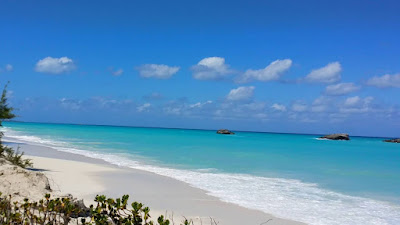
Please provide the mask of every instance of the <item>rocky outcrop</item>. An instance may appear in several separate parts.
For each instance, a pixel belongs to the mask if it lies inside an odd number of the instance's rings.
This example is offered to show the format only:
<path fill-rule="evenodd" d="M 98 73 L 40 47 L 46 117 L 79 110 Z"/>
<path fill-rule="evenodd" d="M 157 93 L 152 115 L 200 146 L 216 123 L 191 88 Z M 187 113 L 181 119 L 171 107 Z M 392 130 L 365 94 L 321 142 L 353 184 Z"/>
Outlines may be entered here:
<path fill-rule="evenodd" d="M 396 143 L 400 143 L 400 138 L 395 138 L 397 139 L 392 139 L 384 140 L 384 142 Z"/>
<path fill-rule="evenodd" d="M 226 134 L 231 135 L 235 134 L 235 133 L 226 129 L 221 129 L 217 131 L 217 134 Z"/>
<path fill-rule="evenodd" d="M 332 134 L 321 137 L 322 139 L 337 140 L 350 140 L 350 139 L 348 134 L 341 133 L 339 134 Z"/>

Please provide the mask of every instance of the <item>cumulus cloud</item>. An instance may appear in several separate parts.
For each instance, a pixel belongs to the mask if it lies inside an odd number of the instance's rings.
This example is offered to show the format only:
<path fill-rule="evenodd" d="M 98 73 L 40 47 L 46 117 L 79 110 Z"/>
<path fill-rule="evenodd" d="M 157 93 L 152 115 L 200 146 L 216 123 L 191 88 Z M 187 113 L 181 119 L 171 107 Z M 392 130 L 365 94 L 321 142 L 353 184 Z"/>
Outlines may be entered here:
<path fill-rule="evenodd" d="M 242 107 L 248 110 L 257 111 L 263 110 L 265 108 L 266 104 L 265 102 L 249 102 L 251 103 L 241 104 L 241 108 Z"/>
<path fill-rule="evenodd" d="M 250 69 L 248 70 L 241 76 L 237 79 L 237 82 L 248 82 L 254 80 L 267 82 L 268 81 L 278 80 L 291 66 L 292 64 L 292 60 L 288 59 L 283 59 L 285 60 L 277 60 L 271 63 L 263 69 L 255 70 Z"/>
<path fill-rule="evenodd" d="M 150 103 L 144 103 L 143 105 L 139 106 L 136 108 L 138 112 L 143 112 L 148 110 L 151 105 Z"/>
<path fill-rule="evenodd" d="M 250 99 L 253 95 L 255 87 L 253 86 L 243 86 L 235 89 L 232 89 L 227 96 L 227 100 L 233 101 L 237 101 L 246 100 Z"/>
<path fill-rule="evenodd" d="M 162 107 L 162 111 L 166 114 L 171 115 L 177 115 L 195 118 L 204 117 L 210 117 L 214 113 L 216 104 L 215 105 L 214 101 L 209 100 L 202 102 L 191 103 L 185 98 L 180 98 L 182 99 L 173 100 L 168 102 Z"/>
<path fill-rule="evenodd" d="M 144 99 L 148 101 L 160 100 L 164 98 L 165 97 L 161 94 L 157 92 L 153 92 L 153 93 L 143 96 L 143 100 Z"/>
<path fill-rule="evenodd" d="M 82 101 L 80 100 L 72 99 L 62 98 L 61 100 L 60 98 L 60 103 L 62 107 L 67 109 L 74 110 L 80 110 L 81 108 Z"/>
<path fill-rule="evenodd" d="M 345 113 L 362 113 L 371 112 L 373 109 L 371 105 L 371 104 L 374 99 L 373 97 L 369 97 L 361 98 L 358 96 L 353 96 L 355 97 L 350 97 L 345 100 L 343 104 L 340 108 L 340 112 Z"/>
<path fill-rule="evenodd" d="M 111 74 L 114 76 L 119 76 L 123 74 L 124 72 L 124 70 L 123 69 L 119 69 L 115 70 L 112 68 L 109 69 Z"/>
<path fill-rule="evenodd" d="M 35 67 L 35 71 L 44 73 L 55 74 L 60 74 L 64 73 L 69 72 L 75 69 L 76 67 L 72 59 L 71 59 L 67 57 L 55 58 L 51 57 L 47 57 L 38 61 Z"/>
<path fill-rule="evenodd" d="M 302 103 L 294 103 L 292 106 L 292 110 L 295 112 L 303 112 L 307 110 L 307 105 Z"/>
<path fill-rule="evenodd" d="M 347 106 L 353 106 L 358 104 L 361 100 L 362 99 L 358 96 L 353 96 L 355 97 L 350 97 L 345 100 L 344 105 Z"/>
<path fill-rule="evenodd" d="M 7 64 L 5 67 L 5 71 L 9 72 L 13 70 L 13 66 L 11 64 Z"/>
<path fill-rule="evenodd" d="M 180 67 L 176 66 L 171 66 L 160 64 L 145 64 L 136 68 L 137 72 L 138 71 L 140 76 L 146 78 L 169 79 L 170 78 L 180 70 Z"/>
<path fill-rule="evenodd" d="M 338 84 L 330 85 L 326 87 L 325 92 L 325 94 L 330 95 L 343 95 L 360 90 L 361 86 L 357 86 L 353 83 L 340 83 Z"/>
<path fill-rule="evenodd" d="M 164 113 L 174 115 L 180 115 L 183 110 L 183 107 L 179 106 L 176 107 L 172 106 L 165 106 L 163 109 Z"/>
<path fill-rule="evenodd" d="M 305 77 L 305 81 L 309 82 L 322 83 L 332 83 L 340 81 L 341 77 L 341 74 L 340 76 L 342 70 L 341 65 L 339 62 L 333 62 L 321 68 L 313 70 Z"/>
<path fill-rule="evenodd" d="M 221 57 L 209 57 L 203 59 L 197 63 L 198 64 L 194 66 L 193 65 L 191 69 L 193 73 L 193 77 L 196 79 L 201 80 L 217 80 L 225 78 L 227 76 L 233 72 L 233 71 L 229 69 L 229 65 L 225 64 L 225 59 Z"/>
<path fill-rule="evenodd" d="M 317 98 L 313 101 L 313 102 L 310 109 L 311 112 L 319 113 L 327 111 L 329 108 L 333 108 L 332 107 L 335 103 L 333 98 L 325 96 L 321 96 Z"/>
<path fill-rule="evenodd" d="M 202 103 L 203 102 L 198 102 L 194 104 L 190 104 L 189 107 L 192 108 L 201 108 L 205 105 L 214 103 L 210 100 L 207 101 Z"/>
<path fill-rule="evenodd" d="M 11 64 L 7 64 L 3 67 L 5 68 L 1 68 L 0 66 L 0 72 L 11 72 L 13 70 L 13 66 Z"/>
<path fill-rule="evenodd" d="M 232 120 L 238 119 L 243 120 L 250 120 L 265 121 L 270 117 L 267 117 L 268 112 L 266 106 L 268 105 L 264 102 L 260 102 L 249 100 L 247 101 L 226 101 L 218 102 L 221 104 L 214 104 L 214 107 L 209 109 L 213 110 L 214 119 L 225 120 L 227 119 Z"/>
<path fill-rule="evenodd" d="M 327 106 L 325 105 L 312 105 L 311 108 L 311 112 L 319 113 L 324 112 L 327 110 Z"/>
<path fill-rule="evenodd" d="M 136 105 L 132 99 L 123 99 L 119 100 L 115 99 L 111 99 L 97 96 L 98 97 L 93 97 L 85 99 L 78 99 L 62 98 L 58 100 L 56 104 L 52 103 L 47 103 L 48 106 L 55 107 L 60 106 L 65 109 L 76 111 L 77 110 L 84 112 L 98 112 L 103 110 L 117 112 L 117 111 L 124 112 L 131 112 L 136 111 Z"/>
<path fill-rule="evenodd" d="M 282 112 L 286 111 L 286 106 L 283 106 L 285 105 L 275 103 L 275 104 L 272 105 L 271 108 L 277 111 L 281 111 Z"/>
<path fill-rule="evenodd" d="M 374 86 L 381 88 L 385 88 L 390 87 L 400 88 L 400 73 L 396 74 L 392 74 L 394 75 L 387 74 L 382 76 L 376 76 L 371 78 L 367 81 L 367 85 Z"/>

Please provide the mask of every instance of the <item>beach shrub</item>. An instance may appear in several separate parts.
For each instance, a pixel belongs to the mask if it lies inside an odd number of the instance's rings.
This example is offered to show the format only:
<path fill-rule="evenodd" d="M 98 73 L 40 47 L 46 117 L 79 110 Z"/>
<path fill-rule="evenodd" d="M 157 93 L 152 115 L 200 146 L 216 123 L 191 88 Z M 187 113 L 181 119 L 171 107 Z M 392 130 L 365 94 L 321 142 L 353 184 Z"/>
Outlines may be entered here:
<path fill-rule="evenodd" d="M 172 223 L 162 215 L 158 217 L 156 221 L 151 220 L 150 209 L 141 203 L 133 202 L 128 209 L 128 202 L 129 196 L 125 195 L 120 198 L 115 199 L 109 198 L 103 195 L 97 195 L 95 198 L 96 206 L 91 205 L 89 209 L 75 201 L 69 198 L 51 198 L 50 194 L 46 194 L 43 199 L 37 202 L 32 202 L 26 198 L 23 202 L 13 201 L 11 196 L 2 196 L 0 191 L 0 224 L 9 225 L 22 225 L 26 224 L 35 225 L 60 225 L 64 224 L 99 225 L 168 225 Z M 179 225 L 188 225 L 193 224 L 192 222 L 186 219 Z"/>
<path fill-rule="evenodd" d="M 50 199 L 50 195 L 46 194 L 44 199 L 37 202 L 30 202 L 28 198 L 26 198 L 20 203 L 17 201 L 12 202 L 12 197 L 10 196 L 2 198 L 0 191 L 0 224 L 42 224 L 40 225 L 49 224 L 68 224 L 74 216 L 76 217 L 80 211 L 76 204 L 72 202 L 69 198 L 60 198 Z"/>
<path fill-rule="evenodd" d="M 3 158 L 7 160 L 13 164 L 24 168 L 31 166 L 32 166 L 32 164 L 31 160 L 22 158 L 24 154 L 23 152 L 19 152 L 19 149 L 16 151 L 9 147 L 3 145 L 1 139 L 4 133 L 0 132 L 0 158 Z M 13 108 L 8 105 L 7 94 L 7 89 L 8 83 L 4 88 L 1 95 L 0 104 L 0 126 L 2 126 L 2 121 L 9 119 L 15 118 L 15 114 L 13 114 Z"/>
<path fill-rule="evenodd" d="M 33 165 L 30 159 L 23 159 L 24 153 L 19 151 L 19 149 L 16 150 L 18 151 L 14 151 L 12 148 L 5 146 L 0 146 L 0 157 L 4 158 L 5 159 L 14 165 L 15 165 L 19 166 L 23 168 L 32 167 Z"/>

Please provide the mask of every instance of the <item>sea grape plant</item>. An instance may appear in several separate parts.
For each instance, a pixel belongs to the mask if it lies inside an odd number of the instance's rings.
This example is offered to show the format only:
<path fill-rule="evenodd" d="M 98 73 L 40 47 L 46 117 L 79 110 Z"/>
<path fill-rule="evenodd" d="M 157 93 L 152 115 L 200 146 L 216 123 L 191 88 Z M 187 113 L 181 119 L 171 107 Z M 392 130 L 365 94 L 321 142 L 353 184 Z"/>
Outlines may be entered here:
<path fill-rule="evenodd" d="M 167 219 L 162 215 L 158 217 L 156 221 L 151 220 L 150 209 L 139 202 L 133 202 L 128 208 L 128 202 L 129 196 L 125 195 L 116 199 L 108 198 L 104 195 L 97 195 L 95 198 L 96 206 L 92 205 L 88 208 L 68 197 L 60 198 L 51 198 L 50 194 L 46 194 L 43 199 L 36 201 L 31 201 L 26 197 L 22 202 L 14 201 L 11 196 L 2 196 L 0 191 L 0 224 L 9 225 L 64 225 L 71 224 L 94 225 L 172 225 L 169 219 Z M 186 219 L 180 225 L 191 225 L 193 222 Z"/>

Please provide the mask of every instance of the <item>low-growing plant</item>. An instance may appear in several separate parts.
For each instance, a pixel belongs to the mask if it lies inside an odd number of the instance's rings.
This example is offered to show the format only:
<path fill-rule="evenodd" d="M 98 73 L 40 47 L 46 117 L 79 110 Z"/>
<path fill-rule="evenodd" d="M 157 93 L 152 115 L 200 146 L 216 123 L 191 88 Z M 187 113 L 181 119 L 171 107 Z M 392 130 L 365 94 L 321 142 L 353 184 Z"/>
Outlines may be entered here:
<path fill-rule="evenodd" d="M 33 165 L 30 159 L 23 159 L 24 153 L 19 151 L 19 147 L 16 152 L 15 150 L 10 147 L 2 145 L 0 147 L 0 157 L 3 158 L 8 161 L 14 165 L 20 166 L 20 167 L 24 168 L 28 167 L 32 167 Z"/>
<path fill-rule="evenodd" d="M 44 199 L 37 202 L 32 202 L 27 198 L 24 199 L 23 202 L 13 201 L 11 195 L 3 198 L 0 191 L 0 224 L 36 224 L 40 225 L 49 224 L 68 224 L 73 216 L 77 216 L 80 210 L 75 203 L 71 202 L 70 198 L 60 198 L 50 199 L 50 195 L 46 194 Z"/>
<path fill-rule="evenodd" d="M 11 196 L 7 196 L 3 197 L 0 191 L 0 224 L 9 225 L 23 225 L 27 224 L 34 225 L 66 225 L 72 223 L 86 225 L 169 225 L 172 223 L 162 215 L 158 217 L 156 221 L 151 220 L 150 209 L 139 202 L 133 202 L 128 209 L 128 202 L 129 196 L 125 195 L 120 198 L 115 199 L 109 198 L 103 195 L 99 195 L 95 197 L 96 206 L 91 205 L 89 209 L 69 198 L 51 198 L 50 194 L 46 194 L 43 200 L 31 202 L 27 197 L 23 202 L 13 201 Z M 186 219 L 180 225 L 188 225 L 193 224 L 193 222 Z"/>

